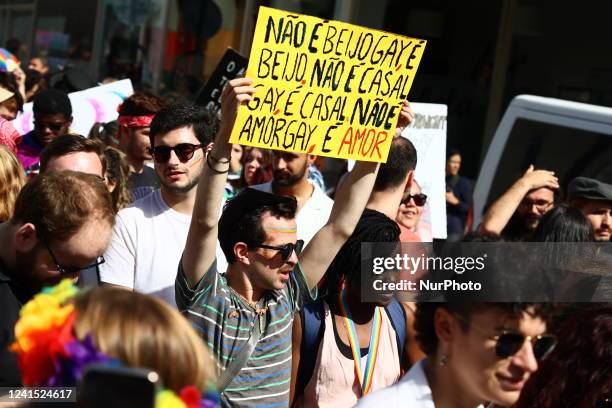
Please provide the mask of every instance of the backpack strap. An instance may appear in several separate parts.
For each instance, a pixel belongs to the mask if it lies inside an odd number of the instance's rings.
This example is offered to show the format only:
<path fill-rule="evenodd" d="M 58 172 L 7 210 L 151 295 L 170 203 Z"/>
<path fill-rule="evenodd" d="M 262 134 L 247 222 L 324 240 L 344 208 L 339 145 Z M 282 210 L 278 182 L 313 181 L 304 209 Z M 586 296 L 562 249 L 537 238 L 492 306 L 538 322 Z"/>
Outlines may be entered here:
<path fill-rule="evenodd" d="M 296 383 L 296 395 L 301 394 L 310 380 L 313 374 L 318 352 L 319 346 L 325 330 L 323 300 L 320 298 L 304 306 L 301 313 L 302 329 L 302 339 L 300 349 L 301 356 L 298 371 L 298 377 Z M 385 309 L 387 314 L 396 333 L 397 346 L 400 359 L 403 359 L 404 353 L 404 347 L 407 335 L 406 315 L 403 307 L 394 297 L 391 302 Z"/>
<path fill-rule="evenodd" d="M 300 360 L 296 385 L 296 395 L 301 394 L 312 376 L 316 362 L 316 358 L 321 340 L 325 329 L 323 300 L 320 298 L 305 305 L 302 310 L 301 314 L 302 330 L 302 337 L 300 349 Z"/>
<path fill-rule="evenodd" d="M 400 361 L 403 361 L 404 352 L 407 333 L 406 316 L 404 308 L 401 304 L 397 299 L 393 298 L 391 302 L 385 309 L 394 329 L 395 328 L 398 351 L 400 357 Z"/>
<path fill-rule="evenodd" d="M 249 338 L 246 344 L 231 361 L 220 376 L 217 383 L 217 388 L 220 393 L 226 388 L 246 364 L 253 352 L 262 334 L 260 330 L 260 325 L 256 321 L 255 323 L 250 331 Z M 255 321 L 262 318 L 262 317 L 256 315 Z"/>

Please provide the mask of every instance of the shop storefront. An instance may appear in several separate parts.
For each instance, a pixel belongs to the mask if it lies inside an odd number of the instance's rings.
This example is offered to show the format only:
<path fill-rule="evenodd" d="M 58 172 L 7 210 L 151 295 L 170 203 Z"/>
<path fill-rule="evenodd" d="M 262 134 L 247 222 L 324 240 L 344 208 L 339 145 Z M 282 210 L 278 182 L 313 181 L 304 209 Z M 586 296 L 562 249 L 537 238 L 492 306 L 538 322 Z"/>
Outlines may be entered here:
<path fill-rule="evenodd" d="M 72 65 L 85 70 L 94 81 L 130 77 L 136 87 L 162 94 L 174 93 L 179 97 L 193 98 L 214 69 L 228 46 L 248 55 L 258 7 L 263 5 L 346 22 L 428 40 L 428 46 L 410 96 L 415 101 L 448 104 L 448 144 L 464 151 L 465 174 L 474 176 L 489 137 L 511 98 L 521 92 L 608 105 L 612 99 L 612 56 L 604 52 L 609 36 L 607 18 L 612 4 L 588 0 L 577 10 L 562 9 L 555 1 L 512 0 L 461 2 L 438 0 L 408 2 L 402 0 L 31 0 L 0 0 L 0 44 L 4 45 L 12 38 L 19 39 L 18 55 L 23 61 L 34 55 L 47 55 L 54 67 Z"/>

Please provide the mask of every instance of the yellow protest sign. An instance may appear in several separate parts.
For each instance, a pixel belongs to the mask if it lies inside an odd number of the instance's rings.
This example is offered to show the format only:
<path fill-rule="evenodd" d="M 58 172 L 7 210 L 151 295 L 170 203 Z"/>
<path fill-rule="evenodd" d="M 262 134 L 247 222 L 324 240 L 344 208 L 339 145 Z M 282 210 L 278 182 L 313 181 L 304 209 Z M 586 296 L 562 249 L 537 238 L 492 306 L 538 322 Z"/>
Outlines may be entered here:
<path fill-rule="evenodd" d="M 426 44 L 424 40 L 405 37 L 340 22 L 292 13 L 260 6 L 246 77 L 252 78 L 257 91 L 252 101 L 240 107 L 230 141 L 234 143 L 272 149 L 359 160 L 385 162 L 403 101 L 407 98 Z"/>

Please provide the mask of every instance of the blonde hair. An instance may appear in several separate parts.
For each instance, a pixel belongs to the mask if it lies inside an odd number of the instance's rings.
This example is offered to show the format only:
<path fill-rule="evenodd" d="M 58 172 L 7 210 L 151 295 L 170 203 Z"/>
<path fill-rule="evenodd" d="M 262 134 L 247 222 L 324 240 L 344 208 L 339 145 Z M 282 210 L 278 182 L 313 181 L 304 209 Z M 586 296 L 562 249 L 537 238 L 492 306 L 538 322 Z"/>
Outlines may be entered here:
<path fill-rule="evenodd" d="M 143 294 L 122 289 L 109 287 L 101 287 L 78 296 L 74 301 L 77 313 L 74 329 L 76 336 L 81 340 L 89 334 L 99 350 L 110 356 L 118 359 L 126 366 L 148 368 L 157 372 L 164 387 L 179 392 L 184 386 L 193 385 L 203 390 L 215 382 L 215 364 L 211 354 L 190 324 L 180 313 L 160 300 Z"/>
<path fill-rule="evenodd" d="M 129 166 L 127 162 L 126 155 L 118 149 L 111 147 L 106 147 L 104 150 L 104 154 L 106 158 L 106 177 L 108 183 L 114 183 L 115 187 L 111 194 L 114 208 L 116 212 L 128 206 L 134 201 L 131 193 L 128 187 L 129 179 Z"/>
<path fill-rule="evenodd" d="M 6 221 L 12 217 L 14 210 L 15 202 L 19 193 L 26 182 L 23 168 L 17 158 L 9 148 L 4 145 L 0 145 L 0 222 Z"/>

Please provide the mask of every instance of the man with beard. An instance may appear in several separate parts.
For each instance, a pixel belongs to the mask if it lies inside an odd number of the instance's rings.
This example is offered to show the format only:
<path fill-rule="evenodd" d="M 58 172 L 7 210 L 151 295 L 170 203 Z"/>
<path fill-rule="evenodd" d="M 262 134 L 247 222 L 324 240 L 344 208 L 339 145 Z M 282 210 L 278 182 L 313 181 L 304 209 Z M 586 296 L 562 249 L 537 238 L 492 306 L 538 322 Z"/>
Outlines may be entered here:
<path fill-rule="evenodd" d="M 14 325 L 18 318 L 20 308 L 45 286 L 51 286 L 66 278 L 75 279 L 81 270 L 100 264 L 105 260 L 101 257 L 110 240 L 114 217 L 111 198 L 103 182 L 97 176 L 71 171 L 62 171 L 40 175 L 29 182 L 22 190 L 16 202 L 14 215 L 10 220 L 0 225 L 0 318 L 0 386 L 19 386 L 21 381 L 14 354 L 7 349 L 14 340 Z"/>
<path fill-rule="evenodd" d="M 538 225 L 540 220 L 545 213 L 552 209 L 558 200 L 559 182 L 554 172 L 546 170 L 537 170 L 531 165 L 522 177 L 518 180 L 496 201 L 491 206 L 484 216 L 483 221 L 479 229 L 481 233 L 500 235 L 508 241 L 528 241 Z"/>
<path fill-rule="evenodd" d="M 147 93 L 138 92 L 125 100 L 118 108 L 119 138 L 120 148 L 126 155 L 130 170 L 129 181 L 131 194 L 135 200 L 145 196 L 159 187 L 159 182 L 155 171 L 144 163 L 152 159 L 150 152 L 150 128 L 154 115 L 162 109 L 162 101 L 155 96 Z"/>
<path fill-rule="evenodd" d="M 306 246 L 319 229 L 325 225 L 330 215 L 333 202 L 320 188 L 317 184 L 309 180 L 309 166 L 316 160 L 317 156 L 289 152 L 273 151 L 273 178 L 271 182 L 251 187 L 258 190 L 279 195 L 296 197 L 298 205 L 296 219 L 298 230 L 298 239 L 303 240 Z"/>
<path fill-rule="evenodd" d="M 594 179 L 585 177 L 577 177 L 571 181 L 568 187 L 568 200 L 570 205 L 580 210 L 589 220 L 593 227 L 595 241 L 610 241 L 612 230 L 612 185 L 604 183 Z"/>
<path fill-rule="evenodd" d="M 298 240 L 299 228 L 294 219 L 298 205 L 297 199 L 247 188 L 226 204 L 220 219 L 218 214 L 230 165 L 231 147 L 228 142 L 234 123 L 238 104 L 251 102 L 256 89 L 251 78 L 238 78 L 228 82 L 222 96 L 222 123 L 214 145 L 207 158 L 198 189 L 192 222 L 176 279 L 177 303 L 197 329 L 216 357 L 219 376 L 217 383 L 224 406 L 289 406 L 289 385 L 291 378 L 292 320 L 303 304 L 312 300 L 316 288 L 330 263 L 357 225 L 375 181 L 378 163 L 358 162 L 337 194 L 330 217 L 302 252 L 303 241 Z M 220 274 L 215 259 L 217 239 L 230 265 L 224 274 Z M 400 112 L 399 129 L 407 126 L 406 117 Z M 277 157 L 277 170 L 288 164 Z M 301 172 L 291 171 L 301 180 Z"/>
<path fill-rule="evenodd" d="M 217 122 L 207 110 L 187 105 L 175 105 L 163 109 L 157 113 L 151 124 L 150 134 L 151 152 L 154 159 L 156 173 L 160 180 L 161 188 L 133 203 L 131 207 L 119 211 L 110 247 L 105 255 L 106 263 L 100 267 L 101 281 L 158 296 L 175 306 L 174 291 L 176 269 L 185 245 L 196 195 L 196 188 L 201 174 L 205 156 L 205 148 L 215 133 Z"/>

